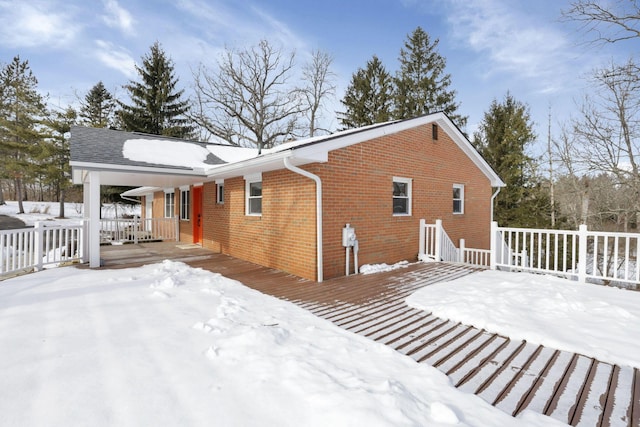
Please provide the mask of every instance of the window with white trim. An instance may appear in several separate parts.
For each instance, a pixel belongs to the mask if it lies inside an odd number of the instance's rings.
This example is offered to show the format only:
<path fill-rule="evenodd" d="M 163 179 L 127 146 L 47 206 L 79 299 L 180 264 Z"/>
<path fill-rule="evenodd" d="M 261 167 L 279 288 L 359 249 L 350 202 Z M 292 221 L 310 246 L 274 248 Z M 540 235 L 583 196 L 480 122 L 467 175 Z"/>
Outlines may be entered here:
<path fill-rule="evenodd" d="M 393 208 L 393 216 L 407 216 L 411 215 L 411 202 L 412 180 L 408 178 L 393 177 L 393 194 L 392 198 Z"/>
<path fill-rule="evenodd" d="M 261 176 L 254 178 L 246 178 L 246 215 L 255 216 L 262 216 L 262 180 Z"/>
<path fill-rule="evenodd" d="M 175 195 L 173 191 L 169 192 L 165 192 L 164 199 L 164 214 L 165 218 L 172 218 L 174 217 L 175 207 Z"/>
<path fill-rule="evenodd" d="M 464 214 L 464 185 L 460 184 L 453 184 L 453 214 Z"/>
<path fill-rule="evenodd" d="M 216 182 L 216 203 L 219 204 L 224 204 L 224 183 L 223 181 L 221 182 Z"/>
<path fill-rule="evenodd" d="M 180 220 L 189 220 L 190 204 L 190 191 L 187 189 L 181 189 L 180 204 Z"/>

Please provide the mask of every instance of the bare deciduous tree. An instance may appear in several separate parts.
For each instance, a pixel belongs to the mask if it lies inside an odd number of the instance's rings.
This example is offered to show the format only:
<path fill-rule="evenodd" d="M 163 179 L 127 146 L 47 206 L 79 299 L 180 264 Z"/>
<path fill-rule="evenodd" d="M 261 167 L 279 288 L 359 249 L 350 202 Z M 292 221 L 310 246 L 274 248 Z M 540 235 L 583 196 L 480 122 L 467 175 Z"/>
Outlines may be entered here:
<path fill-rule="evenodd" d="M 594 42 L 603 43 L 614 43 L 634 38 L 640 37 L 640 7 L 637 0 L 615 0 L 608 2 L 603 2 L 600 0 L 578 0 L 571 2 L 569 9 L 562 12 L 563 19 L 579 22 L 587 33 L 593 34 L 595 38 Z"/>
<path fill-rule="evenodd" d="M 257 147 L 260 151 L 264 148 L 270 148 L 291 137 L 296 133 L 303 110 L 299 91 L 288 83 L 294 67 L 295 52 L 286 54 L 263 40 L 258 45 L 244 50 L 226 49 L 218 64 L 218 71 L 214 73 L 202 64 L 194 74 L 196 103 L 194 118 L 198 124 L 214 135 L 238 146 Z"/>
<path fill-rule="evenodd" d="M 622 192 L 625 203 L 615 202 L 615 213 L 606 207 L 608 202 L 600 204 L 598 214 L 614 214 L 619 222 L 621 217 L 625 227 L 630 219 L 640 212 L 640 116 L 640 93 L 639 89 L 640 75 L 638 68 L 631 61 L 623 65 L 614 65 L 594 71 L 591 94 L 585 97 L 580 109 L 579 117 L 573 119 L 570 137 L 565 136 L 565 141 L 558 151 L 565 166 L 570 167 L 573 177 L 578 176 L 573 172 L 576 168 L 593 177 L 604 175 L 612 182 L 610 192 Z M 592 204 L 597 204 L 598 200 L 591 200 Z M 590 197 L 596 197 L 590 190 Z"/>
<path fill-rule="evenodd" d="M 303 67 L 302 74 L 305 81 L 306 85 L 300 89 L 307 112 L 309 124 L 309 137 L 313 137 L 317 131 L 329 132 L 329 130 L 324 128 L 319 128 L 317 124 L 320 117 L 323 102 L 328 98 L 335 95 L 336 86 L 334 82 L 335 75 L 330 69 L 333 59 L 329 54 L 318 50 L 313 50 L 311 60 Z"/>
<path fill-rule="evenodd" d="M 589 197 L 587 189 L 585 185 L 585 181 L 580 178 L 578 169 L 579 167 L 576 157 L 577 148 L 576 148 L 572 133 L 563 127 L 560 133 L 559 139 L 553 139 L 553 151 L 550 155 L 557 159 L 560 166 L 560 175 L 556 178 L 555 187 L 555 196 L 556 208 L 561 215 L 566 218 L 571 225 L 576 228 L 581 224 L 587 224 Z"/>
<path fill-rule="evenodd" d="M 580 112 L 580 117 L 574 121 L 574 134 L 583 147 L 583 160 L 592 171 L 600 171 L 615 176 L 620 184 L 624 184 L 640 189 L 640 172 L 638 162 L 640 162 L 640 93 L 637 88 L 640 81 L 638 68 L 631 62 L 620 66 L 614 65 L 594 71 L 592 95 L 585 96 Z"/>

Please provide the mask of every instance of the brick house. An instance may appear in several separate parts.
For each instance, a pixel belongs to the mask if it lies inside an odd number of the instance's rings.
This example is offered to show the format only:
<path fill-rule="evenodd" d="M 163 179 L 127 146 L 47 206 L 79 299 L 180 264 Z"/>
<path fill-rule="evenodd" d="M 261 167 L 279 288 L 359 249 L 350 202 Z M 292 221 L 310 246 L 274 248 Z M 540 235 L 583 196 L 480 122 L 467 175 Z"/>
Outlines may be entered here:
<path fill-rule="evenodd" d="M 283 144 L 259 155 L 256 150 L 217 144 L 191 142 L 155 136 L 100 129 L 74 127 L 71 132 L 71 153 L 74 182 L 85 184 L 85 206 L 96 204 L 95 191 L 102 185 L 141 186 L 123 195 L 141 196 L 144 217 L 179 217 L 180 241 L 197 243 L 209 249 L 317 281 L 346 274 L 342 230 L 348 223 L 356 231 L 359 264 L 392 263 L 402 260 L 415 260 L 417 255 L 419 219 L 423 218 L 430 222 L 440 218 L 453 241 L 464 237 L 469 247 L 489 248 L 492 195 L 504 184 L 445 114 L 436 113 L 417 118 L 384 123 Z"/>

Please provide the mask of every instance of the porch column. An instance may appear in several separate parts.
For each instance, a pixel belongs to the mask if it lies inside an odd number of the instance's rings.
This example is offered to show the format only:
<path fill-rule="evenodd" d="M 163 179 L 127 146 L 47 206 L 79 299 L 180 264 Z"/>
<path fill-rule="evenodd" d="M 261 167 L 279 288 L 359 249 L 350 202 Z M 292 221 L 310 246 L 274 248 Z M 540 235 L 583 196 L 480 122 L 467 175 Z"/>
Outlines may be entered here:
<path fill-rule="evenodd" d="M 83 195 L 84 217 L 88 220 L 88 224 L 86 228 L 85 238 L 85 257 L 88 257 L 90 268 L 95 268 L 100 267 L 100 178 L 98 172 L 88 172 L 83 185 Z"/>

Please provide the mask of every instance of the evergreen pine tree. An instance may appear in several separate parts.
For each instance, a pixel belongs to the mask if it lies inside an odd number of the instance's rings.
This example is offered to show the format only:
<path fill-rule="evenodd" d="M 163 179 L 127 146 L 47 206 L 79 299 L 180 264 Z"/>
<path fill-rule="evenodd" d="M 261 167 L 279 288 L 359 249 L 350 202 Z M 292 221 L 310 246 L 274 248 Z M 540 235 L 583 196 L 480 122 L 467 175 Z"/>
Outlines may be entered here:
<path fill-rule="evenodd" d="M 54 190 L 56 198 L 59 203 L 59 217 L 64 219 L 65 215 L 64 204 L 67 189 L 71 187 L 70 149 L 68 139 L 71 126 L 76 123 L 78 114 L 73 108 L 69 107 L 64 111 L 53 113 L 45 123 L 50 132 L 47 138 L 41 142 L 41 147 L 38 154 L 38 158 L 43 178 L 46 184 Z"/>
<path fill-rule="evenodd" d="M 186 116 L 189 110 L 189 104 L 187 100 L 180 100 L 185 90 L 176 90 L 178 79 L 175 75 L 172 61 L 168 58 L 157 41 L 150 47 L 150 53 L 142 58 L 142 66 L 135 66 L 142 81 L 138 82 L 132 81 L 124 87 L 129 93 L 133 105 L 127 105 L 119 101 L 120 108 L 119 117 L 125 130 L 182 138 L 190 138 L 193 132 L 193 128 Z"/>
<path fill-rule="evenodd" d="M 516 100 L 507 92 L 503 102 L 493 101 L 474 136 L 473 144 L 480 153 L 506 184 L 496 198 L 494 218 L 501 226 L 542 228 L 550 224 L 550 207 L 548 197 L 534 173 L 534 161 L 526 152 L 527 148 L 536 138 L 527 105 Z"/>
<path fill-rule="evenodd" d="M 21 61 L 17 55 L 11 63 L 7 64 L 0 72 L 0 155 L 3 160 L 0 164 L 0 177 L 13 180 L 20 213 L 24 213 L 23 202 L 24 180 L 35 175 L 36 166 L 33 161 L 33 157 L 44 136 L 39 125 L 47 115 L 44 98 L 37 92 L 37 80 L 31 70 L 27 61 Z"/>
<path fill-rule="evenodd" d="M 455 101 L 456 91 L 448 89 L 451 83 L 451 75 L 445 73 L 446 60 L 437 52 L 438 39 L 431 42 L 430 37 L 421 27 L 417 27 L 408 37 L 400 51 L 399 61 L 401 65 L 394 79 L 395 86 L 394 97 L 394 118 L 399 119 L 411 118 L 430 113 L 442 111 L 446 113 L 457 126 L 463 129 L 466 125 L 467 117 L 457 114 L 458 105 Z"/>
<path fill-rule="evenodd" d="M 91 127 L 102 128 L 107 128 L 113 126 L 113 118 L 116 102 L 111 94 L 105 87 L 101 81 L 92 87 L 81 102 L 81 106 L 79 111 L 80 123 Z"/>
<path fill-rule="evenodd" d="M 345 129 L 354 128 L 387 121 L 391 119 L 393 89 L 391 76 L 376 55 L 368 62 L 365 69 L 360 68 L 353 76 L 341 103 L 345 106 L 346 111 L 340 114 L 340 120 Z"/>

